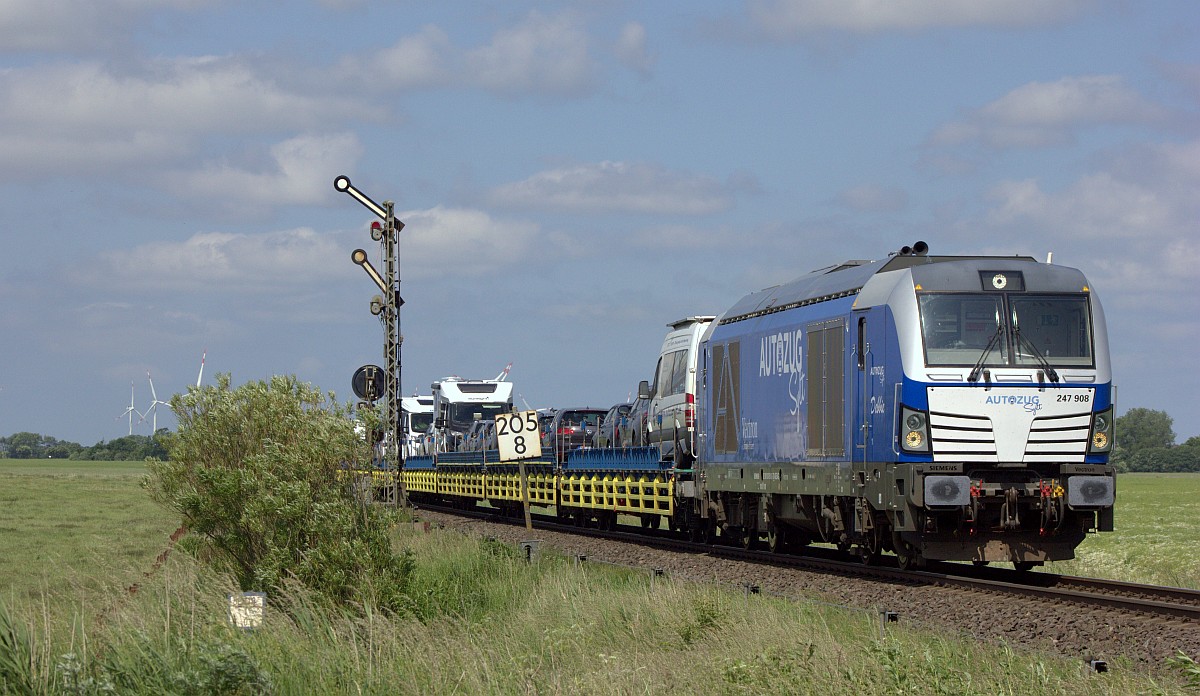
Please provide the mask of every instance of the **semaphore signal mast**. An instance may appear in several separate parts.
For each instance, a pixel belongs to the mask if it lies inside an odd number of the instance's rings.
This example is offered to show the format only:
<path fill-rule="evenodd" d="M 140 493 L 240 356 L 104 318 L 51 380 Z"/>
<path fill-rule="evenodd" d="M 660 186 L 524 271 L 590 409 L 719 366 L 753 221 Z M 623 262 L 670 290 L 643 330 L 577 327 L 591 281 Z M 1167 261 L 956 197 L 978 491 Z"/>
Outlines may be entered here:
<path fill-rule="evenodd" d="M 398 234 L 405 224 L 395 218 L 393 202 L 389 200 L 380 205 L 353 186 L 345 175 L 334 178 L 334 187 L 336 191 L 347 193 L 382 220 L 371 223 L 371 235 L 373 240 L 381 243 L 383 258 L 383 274 L 379 273 L 371 264 L 364 249 L 354 249 L 350 260 L 362 267 L 381 292 L 371 300 L 371 312 L 379 317 L 385 333 L 383 379 L 378 379 L 376 366 L 363 366 L 355 375 L 353 382 L 356 394 L 371 403 L 382 396 L 385 402 L 385 461 L 395 462 L 394 499 L 397 504 L 405 504 L 406 497 L 401 475 L 404 465 L 405 452 L 403 445 L 406 435 L 400 412 L 401 384 L 401 346 L 403 339 L 400 329 L 399 309 L 404 302 L 399 293 L 398 252 Z M 382 382 L 382 394 L 378 394 L 378 383 Z"/>

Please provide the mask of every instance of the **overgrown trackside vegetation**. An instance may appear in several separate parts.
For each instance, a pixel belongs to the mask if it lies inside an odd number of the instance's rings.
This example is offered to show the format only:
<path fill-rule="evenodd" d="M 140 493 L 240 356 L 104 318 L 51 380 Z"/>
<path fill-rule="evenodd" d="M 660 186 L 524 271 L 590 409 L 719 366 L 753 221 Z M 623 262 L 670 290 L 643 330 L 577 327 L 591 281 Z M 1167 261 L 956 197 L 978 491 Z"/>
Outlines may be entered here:
<path fill-rule="evenodd" d="M 420 694 L 621 693 L 690 694 L 1185 694 L 1189 663 L 1186 659 L 1163 675 L 1151 676 L 1124 660 L 1115 660 L 1104 676 L 1085 670 L 1082 661 L 1011 650 L 909 623 L 881 625 L 876 614 L 744 593 L 735 589 L 652 577 L 650 573 L 585 563 L 547 553 L 530 564 L 508 547 L 439 530 L 424 535 L 407 526 L 397 541 L 414 550 L 415 563 L 409 590 L 420 604 L 416 614 L 400 615 L 341 608 L 297 585 L 282 590 L 287 613 L 270 608 L 261 629 L 236 631 L 225 620 L 227 583 L 188 555 L 177 555 L 100 626 L 88 624 L 46 640 L 36 615 L 21 628 L 18 668 L 6 687 L 17 694 L 24 683 L 35 693 L 313 694 L 336 693 Z"/>
<path fill-rule="evenodd" d="M 221 374 L 215 384 L 172 397 L 171 406 L 180 424 L 170 443 L 170 461 L 151 461 L 144 485 L 154 499 L 178 512 L 189 531 L 186 547 L 219 571 L 230 572 L 243 590 L 279 591 L 294 581 L 332 601 L 375 605 L 395 612 L 407 606 L 405 588 L 412 561 L 407 554 L 394 553 L 389 535 L 393 520 L 387 509 L 357 501 L 338 474 L 346 463 L 370 460 L 370 448 L 355 432 L 348 411 L 320 391 L 288 375 L 231 388 L 229 374 Z"/>

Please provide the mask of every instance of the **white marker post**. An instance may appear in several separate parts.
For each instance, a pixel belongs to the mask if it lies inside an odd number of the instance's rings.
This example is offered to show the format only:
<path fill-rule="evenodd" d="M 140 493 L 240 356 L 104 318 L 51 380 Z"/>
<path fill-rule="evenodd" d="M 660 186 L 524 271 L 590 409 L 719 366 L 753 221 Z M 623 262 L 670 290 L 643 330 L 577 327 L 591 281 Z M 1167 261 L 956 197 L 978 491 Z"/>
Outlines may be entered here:
<path fill-rule="evenodd" d="M 521 491 L 527 530 L 532 530 L 527 476 L 523 460 L 542 457 L 537 411 L 530 411 L 502 414 L 495 416 L 497 441 L 501 462 L 518 461 Z"/>

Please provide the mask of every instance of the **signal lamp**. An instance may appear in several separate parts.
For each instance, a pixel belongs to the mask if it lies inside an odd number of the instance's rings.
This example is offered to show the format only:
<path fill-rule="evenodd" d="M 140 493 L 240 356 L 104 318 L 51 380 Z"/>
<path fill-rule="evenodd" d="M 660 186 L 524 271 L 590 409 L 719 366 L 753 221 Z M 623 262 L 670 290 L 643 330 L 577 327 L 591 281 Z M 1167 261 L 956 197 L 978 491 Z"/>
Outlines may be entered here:
<path fill-rule="evenodd" d="M 1093 436 L 1092 441 L 1094 449 L 1103 449 L 1107 448 L 1108 442 L 1108 436 L 1103 432 L 1096 432 Z"/>
<path fill-rule="evenodd" d="M 921 447 L 923 440 L 921 433 L 915 430 L 911 430 L 907 434 L 905 439 L 907 447 L 910 449 L 916 449 Z"/>

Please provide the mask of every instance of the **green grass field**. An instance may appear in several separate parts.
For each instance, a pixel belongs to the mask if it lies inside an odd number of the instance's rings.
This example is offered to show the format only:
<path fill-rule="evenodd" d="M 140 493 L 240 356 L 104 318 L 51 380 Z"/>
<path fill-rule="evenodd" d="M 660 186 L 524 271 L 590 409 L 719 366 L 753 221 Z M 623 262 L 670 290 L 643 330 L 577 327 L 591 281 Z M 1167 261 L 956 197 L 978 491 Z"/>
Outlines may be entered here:
<path fill-rule="evenodd" d="M 1118 476 L 1115 518 L 1116 532 L 1090 535 L 1077 550 L 1077 558 L 1073 561 L 1048 564 L 1047 570 L 1057 573 L 1098 577 L 1150 584 L 1200 589 L 1200 556 L 1194 552 L 1200 530 L 1200 474 L 1125 474 Z"/>
<path fill-rule="evenodd" d="M 40 460 L 0 460 L 0 589 L 5 600 L 65 595 L 79 597 L 91 590 L 105 588 L 114 580 L 133 577 L 149 568 L 157 555 L 166 547 L 170 533 L 178 526 L 177 518 L 153 504 L 137 484 L 146 471 L 143 462 L 52 462 Z"/>
<path fill-rule="evenodd" d="M 443 531 L 423 535 L 406 524 L 397 530 L 397 544 L 412 550 L 418 563 L 409 592 L 414 601 L 412 616 L 398 617 L 323 608 L 297 589 L 290 614 L 269 609 L 265 628 L 250 633 L 231 629 L 225 615 L 230 584 L 180 552 L 155 567 L 178 520 L 151 503 L 139 486 L 142 463 L 61 463 L 0 460 L 0 602 L 31 640 L 35 693 L 108 693 L 114 679 L 126 679 L 115 692 L 154 693 L 708 693 L 731 694 L 784 693 L 947 694 L 1182 693 L 1182 677 L 1147 673 L 1139 665 L 1119 664 L 1101 678 L 1082 669 L 1080 662 L 1018 652 L 901 624 L 881 632 L 877 617 L 865 613 L 652 578 L 646 573 L 573 562 L 546 551 L 538 564 L 526 564 L 509 548 Z M 1200 476 L 1137 475 L 1121 478 L 1117 517 L 1118 533 L 1090 537 L 1069 570 L 1136 581 L 1197 586 L 1197 567 L 1190 557 Z"/>

